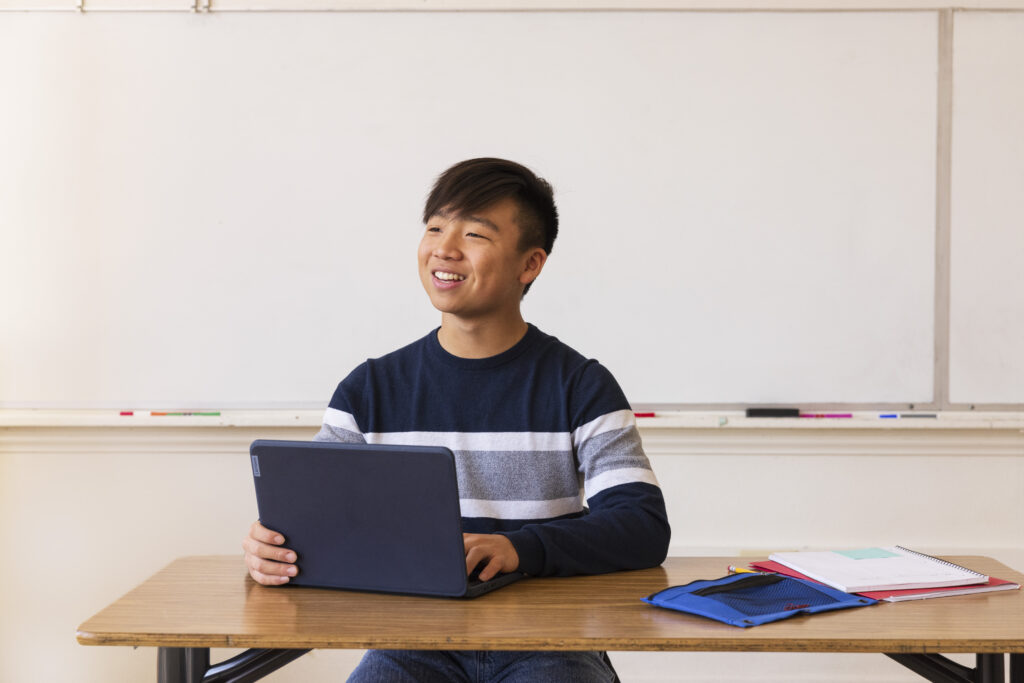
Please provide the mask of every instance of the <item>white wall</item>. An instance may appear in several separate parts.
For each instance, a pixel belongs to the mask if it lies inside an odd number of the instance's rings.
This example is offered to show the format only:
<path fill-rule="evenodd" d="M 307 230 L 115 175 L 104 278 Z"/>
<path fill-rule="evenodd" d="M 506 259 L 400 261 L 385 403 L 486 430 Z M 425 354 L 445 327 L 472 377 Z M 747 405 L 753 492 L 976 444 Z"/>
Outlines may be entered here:
<path fill-rule="evenodd" d="M 0 679 L 6 682 L 148 680 L 155 674 L 155 649 L 78 646 L 73 634 L 78 625 L 178 556 L 240 553 L 239 542 L 256 513 L 246 448 L 253 438 L 310 438 L 310 428 L 21 428 L 0 428 L 0 546 L 7 550 L 0 566 Z M 770 430 L 646 429 L 642 435 L 666 494 L 673 531 L 672 555 L 765 554 L 770 550 L 902 543 L 925 551 L 988 554 L 1021 571 L 1024 565 L 1024 436 L 1019 429 L 994 431 Z M 624 681 L 915 681 L 915 676 L 881 656 L 840 655 L 612 653 Z M 272 674 L 271 681 L 336 681 L 357 662 L 358 652 L 317 651 Z M 214 651 L 218 661 L 234 652 Z"/>

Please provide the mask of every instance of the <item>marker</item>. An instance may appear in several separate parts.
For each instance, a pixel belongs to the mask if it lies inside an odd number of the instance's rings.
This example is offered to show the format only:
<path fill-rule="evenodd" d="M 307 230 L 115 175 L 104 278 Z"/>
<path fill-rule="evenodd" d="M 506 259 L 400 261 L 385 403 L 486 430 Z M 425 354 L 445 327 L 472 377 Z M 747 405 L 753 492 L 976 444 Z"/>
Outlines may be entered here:
<path fill-rule="evenodd" d="M 221 412 L 151 412 L 150 416 L 220 416 Z"/>
<path fill-rule="evenodd" d="M 747 408 L 745 413 L 747 418 L 779 418 L 800 417 L 799 409 L 795 408 Z"/>
<path fill-rule="evenodd" d="M 854 416 L 850 413 L 836 413 L 834 414 L 800 414 L 800 418 L 815 418 L 819 419 L 824 418 L 851 418 Z"/>
<path fill-rule="evenodd" d="M 911 413 L 901 413 L 900 416 L 902 418 L 930 418 L 934 419 L 938 417 L 937 414 Z"/>
<path fill-rule="evenodd" d="M 899 419 L 899 414 L 883 414 L 879 415 L 880 420 L 881 419 Z"/>
<path fill-rule="evenodd" d="M 131 411 L 120 411 L 120 416 L 133 416 L 135 412 Z"/>
<path fill-rule="evenodd" d="M 637 418 L 652 418 L 656 417 L 656 412 L 635 412 L 634 415 Z"/>

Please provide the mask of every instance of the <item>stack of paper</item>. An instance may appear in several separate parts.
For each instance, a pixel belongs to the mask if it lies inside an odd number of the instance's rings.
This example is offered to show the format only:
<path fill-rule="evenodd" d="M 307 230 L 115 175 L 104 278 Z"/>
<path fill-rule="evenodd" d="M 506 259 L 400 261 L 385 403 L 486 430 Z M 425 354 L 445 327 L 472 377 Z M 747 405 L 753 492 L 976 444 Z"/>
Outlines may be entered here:
<path fill-rule="evenodd" d="M 856 550 L 777 553 L 770 555 L 770 562 L 754 562 L 751 566 L 761 571 L 770 571 L 800 578 L 808 578 L 844 591 L 891 602 L 993 591 L 1017 589 L 1019 584 L 983 575 L 961 566 L 898 546 L 884 548 L 872 548 Z"/>

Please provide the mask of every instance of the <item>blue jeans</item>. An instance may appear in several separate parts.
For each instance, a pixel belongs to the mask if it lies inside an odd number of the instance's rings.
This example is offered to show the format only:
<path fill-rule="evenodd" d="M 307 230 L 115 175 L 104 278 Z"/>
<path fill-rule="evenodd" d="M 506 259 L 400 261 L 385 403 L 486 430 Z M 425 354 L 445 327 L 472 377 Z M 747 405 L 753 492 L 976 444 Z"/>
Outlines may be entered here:
<path fill-rule="evenodd" d="M 442 651 L 370 650 L 365 655 L 359 665 L 349 678 L 347 683 L 449 683 L 454 682 L 477 683 L 544 683 L 548 682 L 569 683 L 610 683 L 617 680 L 614 670 L 606 663 L 604 652 L 491 651 Z"/>

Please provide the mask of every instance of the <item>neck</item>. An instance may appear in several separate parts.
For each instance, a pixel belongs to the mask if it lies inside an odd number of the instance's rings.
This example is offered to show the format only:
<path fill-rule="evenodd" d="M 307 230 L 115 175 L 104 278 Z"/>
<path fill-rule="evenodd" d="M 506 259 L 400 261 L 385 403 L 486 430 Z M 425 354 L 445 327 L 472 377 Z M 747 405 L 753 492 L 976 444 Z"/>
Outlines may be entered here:
<path fill-rule="evenodd" d="M 525 336 L 528 326 L 520 315 L 497 321 L 480 322 L 463 320 L 447 314 L 442 314 L 442 324 L 438 334 L 438 340 L 444 350 L 455 356 L 470 359 L 488 358 L 499 354 L 511 348 Z"/>

